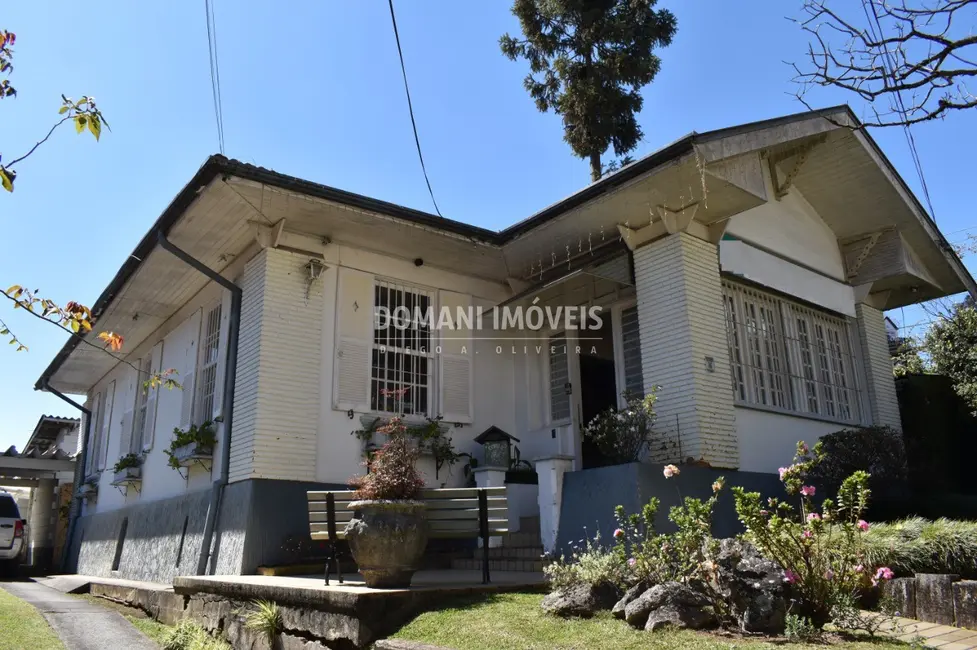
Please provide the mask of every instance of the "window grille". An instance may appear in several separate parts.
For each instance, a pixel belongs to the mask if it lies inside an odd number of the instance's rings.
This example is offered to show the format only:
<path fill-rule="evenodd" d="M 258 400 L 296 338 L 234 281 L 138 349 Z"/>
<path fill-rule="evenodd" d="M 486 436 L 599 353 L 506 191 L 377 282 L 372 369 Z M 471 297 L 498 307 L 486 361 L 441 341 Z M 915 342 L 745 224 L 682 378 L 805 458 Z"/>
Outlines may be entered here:
<path fill-rule="evenodd" d="M 376 280 L 374 287 L 374 326 L 370 383 L 371 407 L 374 411 L 400 415 L 429 415 L 434 358 L 431 342 L 432 321 L 435 317 L 433 293 L 415 287 L 384 280 Z"/>
<path fill-rule="evenodd" d="M 201 337 L 200 356 L 199 360 L 200 368 L 197 381 L 197 397 L 194 418 L 194 423 L 200 425 L 213 419 L 215 402 L 217 375 L 219 361 L 222 306 L 218 304 L 206 314 L 203 322 L 204 328 Z"/>
<path fill-rule="evenodd" d="M 136 408 L 133 434 L 130 441 L 129 453 L 140 453 L 143 448 L 146 426 L 149 389 L 145 384 L 151 374 L 152 354 L 148 354 L 139 364 L 139 372 L 136 379 Z"/>
<path fill-rule="evenodd" d="M 557 422 L 571 419 L 571 400 L 566 387 L 570 381 L 567 345 L 567 339 L 563 336 L 558 336 L 550 339 L 550 365 L 549 369 L 550 381 L 550 408 L 551 422 Z"/>
<path fill-rule="evenodd" d="M 737 402 L 801 413 L 846 422 L 858 422 L 861 417 L 853 351 L 848 323 L 844 318 L 806 307 L 765 292 L 724 280 L 723 293 L 733 392 Z"/>

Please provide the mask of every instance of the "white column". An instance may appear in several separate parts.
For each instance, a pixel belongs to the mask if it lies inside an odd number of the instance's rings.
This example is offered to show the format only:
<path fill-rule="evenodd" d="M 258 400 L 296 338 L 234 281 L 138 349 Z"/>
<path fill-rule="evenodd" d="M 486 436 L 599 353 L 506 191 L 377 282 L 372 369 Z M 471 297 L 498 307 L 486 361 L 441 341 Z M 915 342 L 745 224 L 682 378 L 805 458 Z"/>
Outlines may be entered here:
<path fill-rule="evenodd" d="M 644 384 L 646 389 L 659 384 L 656 431 L 667 436 L 668 449 L 655 455 L 655 461 L 682 461 L 691 458 L 704 460 L 715 467 L 736 468 L 739 464 L 739 455 L 717 245 L 683 232 L 658 239 L 633 251 Z"/>
<path fill-rule="evenodd" d="M 50 568 L 53 557 L 55 508 L 54 503 L 54 492 L 56 481 L 52 479 L 40 479 L 38 485 L 33 492 L 29 524 L 30 544 L 33 566 L 42 570 Z"/>
<path fill-rule="evenodd" d="M 473 470 L 477 488 L 496 487 L 505 487 L 505 480 L 506 468 L 500 467 L 480 467 Z M 498 536 L 491 536 L 489 539 L 489 547 L 493 548 L 502 546 L 503 538 Z M 510 521 L 509 530 L 514 532 Z M 478 540 L 479 547 L 481 547 L 481 539 Z"/>
<path fill-rule="evenodd" d="M 562 501 L 562 488 L 564 474 L 572 469 L 574 457 L 566 455 L 558 455 L 534 459 L 534 462 L 539 481 L 538 501 L 539 505 L 541 538 L 545 553 L 555 550 L 559 528 L 560 512 Z"/>
<path fill-rule="evenodd" d="M 858 335 L 861 348 L 867 386 L 868 404 L 872 425 L 889 426 L 901 431 L 901 421 L 898 400 L 894 380 L 892 360 L 889 350 L 883 314 L 880 310 L 864 303 L 857 303 L 855 307 Z"/>

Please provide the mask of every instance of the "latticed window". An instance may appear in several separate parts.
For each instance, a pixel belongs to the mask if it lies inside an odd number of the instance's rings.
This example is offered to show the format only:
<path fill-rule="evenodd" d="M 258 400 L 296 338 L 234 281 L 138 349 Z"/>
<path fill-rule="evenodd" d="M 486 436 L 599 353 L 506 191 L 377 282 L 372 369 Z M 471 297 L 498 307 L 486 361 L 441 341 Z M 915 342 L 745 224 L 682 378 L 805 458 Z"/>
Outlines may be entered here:
<path fill-rule="evenodd" d="M 549 339 L 550 352 L 549 365 L 550 393 L 550 410 L 551 422 L 557 422 L 571 419 L 571 400 L 567 388 L 570 381 L 569 361 L 567 349 L 567 340 L 563 334 Z"/>
<path fill-rule="evenodd" d="M 433 294 L 422 289 L 384 280 L 377 280 L 374 286 L 374 323 L 370 386 L 371 406 L 374 411 L 403 415 L 427 415 L 430 411 L 434 357 L 431 340 L 432 319 L 437 316 L 433 312 Z"/>
<path fill-rule="evenodd" d="M 860 421 L 859 394 L 848 324 L 844 318 L 798 304 L 756 289 L 724 280 L 723 293 L 734 396 L 738 402 L 807 414 L 847 422 Z"/>
<path fill-rule="evenodd" d="M 149 388 L 144 385 L 152 373 L 152 355 L 150 354 L 140 361 L 138 375 L 136 379 L 136 392 L 135 417 L 133 425 L 133 434 L 131 439 L 129 453 L 140 453 L 143 448 L 147 419 Z"/>
<path fill-rule="evenodd" d="M 214 416 L 216 391 L 220 349 L 220 337 L 222 308 L 219 304 L 207 312 L 203 320 L 199 363 L 200 367 L 197 382 L 197 398 L 194 411 L 194 423 L 199 425 L 212 420 Z"/>

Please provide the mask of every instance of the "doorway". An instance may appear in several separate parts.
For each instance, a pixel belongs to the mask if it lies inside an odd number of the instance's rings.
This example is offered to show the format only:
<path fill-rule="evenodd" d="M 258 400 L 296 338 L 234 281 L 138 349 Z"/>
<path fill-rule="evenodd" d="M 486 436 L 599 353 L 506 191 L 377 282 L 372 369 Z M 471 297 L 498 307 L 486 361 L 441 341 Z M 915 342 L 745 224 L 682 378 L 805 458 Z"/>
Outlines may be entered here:
<path fill-rule="evenodd" d="M 601 329 L 588 331 L 580 340 L 579 370 L 580 374 L 581 439 L 581 468 L 586 469 L 608 465 L 608 460 L 595 444 L 589 440 L 584 432 L 588 424 L 601 413 L 610 409 L 616 409 L 618 405 L 618 391 L 616 385 L 616 370 L 614 358 L 613 327 L 610 319 L 605 319 Z"/>

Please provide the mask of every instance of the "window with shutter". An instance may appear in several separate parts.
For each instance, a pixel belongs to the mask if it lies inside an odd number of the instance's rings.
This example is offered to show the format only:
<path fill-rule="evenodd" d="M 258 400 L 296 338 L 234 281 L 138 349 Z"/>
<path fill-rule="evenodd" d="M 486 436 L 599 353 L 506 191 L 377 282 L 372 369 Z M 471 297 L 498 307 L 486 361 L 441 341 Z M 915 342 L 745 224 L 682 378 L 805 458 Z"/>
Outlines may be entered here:
<path fill-rule="evenodd" d="M 124 388 L 117 398 L 122 412 L 120 430 L 120 439 L 118 447 L 118 456 L 120 457 L 134 452 L 135 404 L 137 398 L 135 386 L 137 382 L 139 373 L 135 370 L 128 373 L 128 377 L 124 384 Z"/>
<path fill-rule="evenodd" d="M 433 307 L 433 293 L 418 288 L 387 280 L 377 280 L 374 285 L 374 321 L 370 371 L 370 392 L 371 410 L 382 413 L 427 415 L 431 412 L 432 382 L 434 353 L 431 342 Z"/>
<path fill-rule="evenodd" d="M 472 328 L 475 324 L 468 321 L 472 312 L 472 300 L 469 295 L 446 291 L 440 291 L 440 309 L 451 315 L 451 327 L 438 331 L 441 354 L 436 358 L 439 365 L 440 413 L 447 422 L 471 423 L 473 419 L 473 366 L 474 350 L 472 336 Z"/>
<path fill-rule="evenodd" d="M 571 397 L 567 390 L 570 378 L 567 341 L 563 334 L 549 338 L 549 372 L 550 394 L 550 423 L 559 423 L 569 421 L 571 416 Z"/>
<path fill-rule="evenodd" d="M 216 395 L 218 390 L 217 379 L 219 361 L 222 305 L 218 305 L 209 310 L 203 320 L 203 329 L 200 336 L 200 355 L 197 376 L 197 390 L 195 412 L 193 420 L 195 424 L 200 425 L 214 419 Z"/>
<path fill-rule="evenodd" d="M 143 439 L 142 448 L 145 452 L 151 450 L 154 444 L 156 416 L 159 392 L 162 388 L 158 385 L 147 389 L 147 398 L 145 418 L 142 439 Z M 154 376 L 161 372 L 163 347 L 162 341 L 155 345 L 150 355 L 150 376 Z"/>
<path fill-rule="evenodd" d="M 150 389 L 146 384 L 152 373 L 152 352 L 139 362 L 139 372 L 135 382 L 135 407 L 133 419 L 133 427 L 132 438 L 129 448 L 130 453 L 140 453 L 144 445 Z"/>
<path fill-rule="evenodd" d="M 100 434 L 98 464 L 97 466 L 99 471 L 105 470 L 108 453 L 108 449 L 115 397 L 116 387 L 116 382 L 113 380 L 108 386 L 105 393 L 105 397 Z"/>
<path fill-rule="evenodd" d="M 623 352 L 624 379 L 625 391 L 636 396 L 644 396 L 643 373 L 639 327 L 637 305 L 621 311 L 621 337 Z"/>
<path fill-rule="evenodd" d="M 102 415 L 101 403 L 102 393 L 96 393 L 92 400 L 90 420 L 88 431 L 87 449 L 86 456 L 86 479 L 95 473 L 95 469 L 98 465 L 98 450 L 100 449 L 101 431 L 101 413 Z"/>
<path fill-rule="evenodd" d="M 182 386 L 182 397 L 181 406 L 180 429 L 187 430 L 193 422 L 194 406 L 194 400 L 196 393 L 197 344 L 201 325 L 201 311 L 197 310 L 188 320 L 187 325 L 189 334 L 185 350 L 183 367 L 180 379 Z"/>

